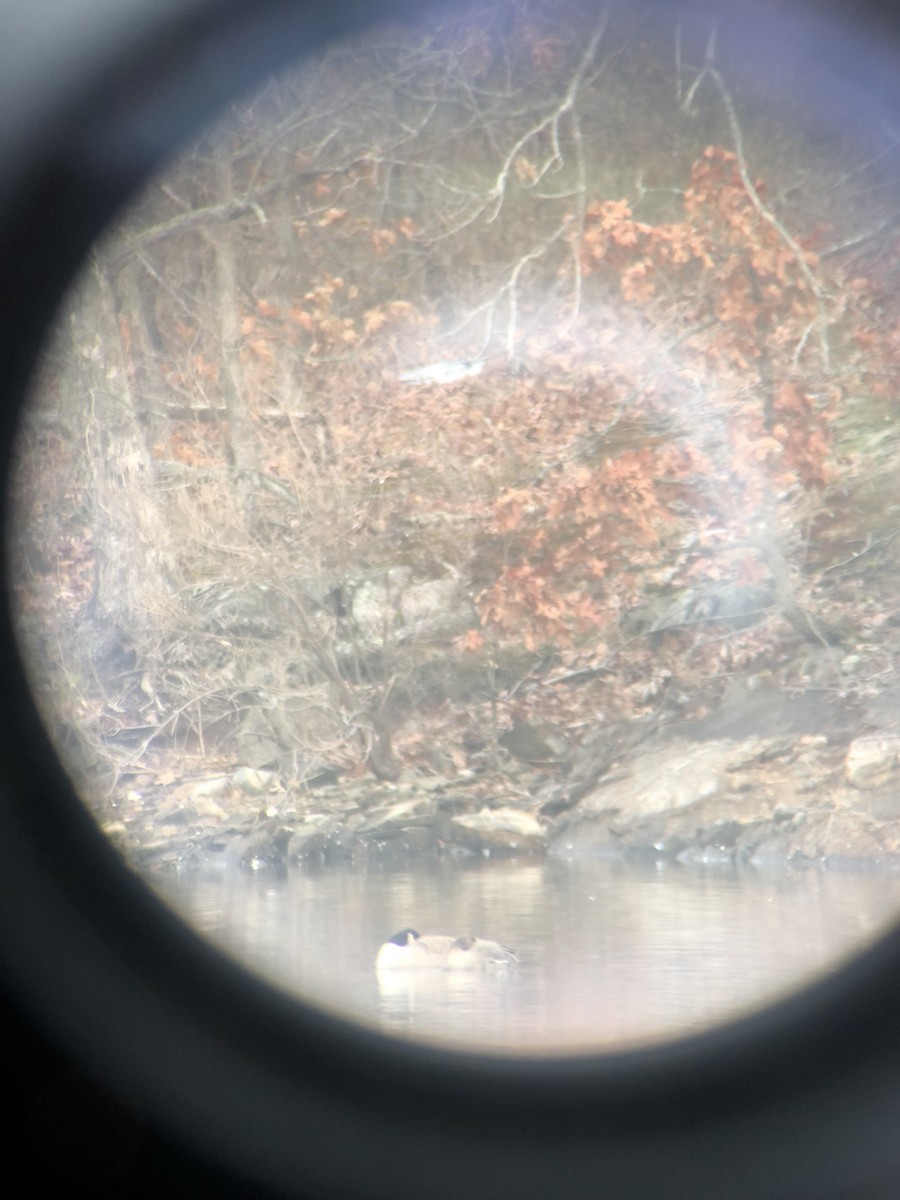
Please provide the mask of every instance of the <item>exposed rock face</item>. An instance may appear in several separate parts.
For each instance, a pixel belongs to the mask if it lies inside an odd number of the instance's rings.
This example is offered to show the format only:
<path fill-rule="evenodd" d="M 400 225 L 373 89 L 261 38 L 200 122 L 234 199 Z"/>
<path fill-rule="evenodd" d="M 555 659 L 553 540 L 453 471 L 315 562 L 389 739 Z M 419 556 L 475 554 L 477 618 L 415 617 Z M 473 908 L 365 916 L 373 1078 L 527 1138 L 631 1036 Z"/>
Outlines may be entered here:
<path fill-rule="evenodd" d="M 391 567 L 380 576 L 365 580 L 353 590 L 350 602 L 350 615 L 363 646 L 380 647 L 388 636 L 403 641 L 433 637 L 445 638 L 462 632 L 476 623 L 475 611 L 459 581 L 450 577 L 431 580 L 415 580 L 410 570 L 403 567 Z"/>
<path fill-rule="evenodd" d="M 722 740 L 699 744 L 679 740 L 647 749 L 596 784 L 560 822 L 551 842 L 551 852 L 565 856 L 592 853 L 635 853 L 676 859 L 688 855 L 713 860 L 733 858 L 739 833 L 761 821 L 771 821 L 776 803 L 766 787 L 748 788 L 746 771 L 771 748 L 764 739 L 751 739 L 746 744 Z"/>
<path fill-rule="evenodd" d="M 487 855 L 495 853 L 505 854 L 542 855 L 546 847 L 545 831 L 533 815 L 510 807 L 492 809 L 485 808 L 476 813 L 452 817 L 452 824 L 462 847 Z"/>
<path fill-rule="evenodd" d="M 900 734 L 884 734 L 856 738 L 851 744 L 846 755 L 847 780 L 852 786 L 859 789 L 872 790 L 892 784 L 900 790 Z"/>
<path fill-rule="evenodd" d="M 629 822 L 660 813 L 669 813 L 727 793 L 727 772 L 736 764 L 746 761 L 745 747 L 728 742 L 713 742 L 702 745 L 677 741 L 649 749 L 616 773 L 616 779 L 599 783 L 581 799 L 577 810 L 582 818 L 613 811 Z"/>
<path fill-rule="evenodd" d="M 626 854 L 699 862 L 734 861 L 761 863 L 883 862 L 900 856 L 900 802 L 896 785 L 889 787 L 892 804 L 874 781 L 895 778 L 898 746 L 887 746 L 884 739 L 860 739 L 879 743 L 879 747 L 853 745 L 846 756 L 824 736 L 722 739 L 699 744 L 678 740 L 643 750 L 639 757 L 605 778 L 561 819 L 551 837 L 550 852 L 564 856 L 587 854 Z M 875 789 L 864 794 L 847 785 L 861 774 Z"/>

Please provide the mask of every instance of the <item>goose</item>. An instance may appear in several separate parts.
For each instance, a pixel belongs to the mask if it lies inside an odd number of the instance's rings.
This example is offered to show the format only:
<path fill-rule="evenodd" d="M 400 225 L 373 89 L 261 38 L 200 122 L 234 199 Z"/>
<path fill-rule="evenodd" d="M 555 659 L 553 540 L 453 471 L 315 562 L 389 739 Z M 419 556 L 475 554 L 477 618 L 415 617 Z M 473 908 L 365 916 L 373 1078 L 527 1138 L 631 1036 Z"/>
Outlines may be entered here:
<path fill-rule="evenodd" d="M 456 940 L 446 954 L 445 966 L 447 970 L 477 970 L 504 967 L 517 960 L 515 952 L 497 942 L 468 935 Z"/>
<path fill-rule="evenodd" d="M 381 946 L 377 954 L 375 964 L 377 970 L 405 970 L 443 967 L 448 953 L 458 940 L 453 935 L 420 935 L 415 929 L 406 928 L 393 936 Z"/>

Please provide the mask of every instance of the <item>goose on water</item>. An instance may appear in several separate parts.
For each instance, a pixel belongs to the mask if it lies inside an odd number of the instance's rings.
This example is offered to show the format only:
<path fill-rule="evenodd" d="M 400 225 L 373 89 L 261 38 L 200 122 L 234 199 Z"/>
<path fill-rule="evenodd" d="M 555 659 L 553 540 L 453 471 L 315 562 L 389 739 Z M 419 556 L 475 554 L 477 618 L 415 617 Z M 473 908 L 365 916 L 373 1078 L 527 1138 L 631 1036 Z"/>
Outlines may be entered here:
<path fill-rule="evenodd" d="M 457 940 L 451 935 L 420 935 L 415 929 L 406 928 L 393 936 L 381 946 L 376 957 L 376 969 L 381 970 L 404 970 L 443 967 L 449 952 Z"/>
<path fill-rule="evenodd" d="M 460 938 L 442 934 L 420 935 L 415 929 L 407 928 L 396 934 L 381 946 L 376 957 L 376 970 L 414 970 L 430 968 L 442 968 L 454 971 L 480 970 L 505 966 L 516 961 L 515 952 L 497 942 L 468 935 Z"/>

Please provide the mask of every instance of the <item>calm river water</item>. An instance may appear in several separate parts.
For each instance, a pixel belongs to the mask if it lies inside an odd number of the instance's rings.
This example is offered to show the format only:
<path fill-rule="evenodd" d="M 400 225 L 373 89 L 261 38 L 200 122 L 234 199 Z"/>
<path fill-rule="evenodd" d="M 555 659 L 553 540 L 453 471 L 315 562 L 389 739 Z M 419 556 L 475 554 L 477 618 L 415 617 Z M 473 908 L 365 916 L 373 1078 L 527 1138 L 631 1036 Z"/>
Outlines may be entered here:
<path fill-rule="evenodd" d="M 785 993 L 865 944 L 900 913 L 900 874 L 806 871 L 779 873 L 589 861 L 528 864 L 481 861 L 474 863 L 425 864 L 413 870 L 381 870 L 370 865 L 295 871 L 281 879 L 242 876 L 169 881 L 165 897 L 204 934 L 284 989 L 389 1032 L 471 1048 L 518 1053 L 618 1048 L 695 1030 Z M 439 971 L 411 973 L 380 982 L 372 965 L 380 943 L 407 925 L 426 933 L 474 933 L 515 947 L 520 962 L 503 973 L 459 976 Z"/>

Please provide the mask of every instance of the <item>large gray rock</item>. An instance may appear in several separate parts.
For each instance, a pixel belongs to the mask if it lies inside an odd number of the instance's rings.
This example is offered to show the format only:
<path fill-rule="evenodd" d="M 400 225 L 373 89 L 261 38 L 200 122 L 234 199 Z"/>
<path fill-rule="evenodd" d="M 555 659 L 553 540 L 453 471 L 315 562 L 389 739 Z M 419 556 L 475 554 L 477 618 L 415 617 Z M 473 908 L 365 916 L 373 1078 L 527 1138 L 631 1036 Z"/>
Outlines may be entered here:
<path fill-rule="evenodd" d="M 852 742 L 846 755 L 846 772 L 848 781 L 854 788 L 872 790 L 892 784 L 900 788 L 900 734 L 883 733 L 878 735 L 859 737 Z"/>
<path fill-rule="evenodd" d="M 401 641 L 455 636 L 473 625 L 476 617 L 472 603 L 458 580 L 448 577 L 430 580 L 415 580 L 409 567 L 393 566 L 351 588 L 350 615 L 363 646 L 377 647 L 392 639 Z"/>
<path fill-rule="evenodd" d="M 615 779 L 605 779 L 580 800 L 578 811 L 584 818 L 607 812 L 615 812 L 626 822 L 651 815 L 675 811 L 727 793 L 730 773 L 748 762 L 762 747 L 761 739 L 750 739 L 741 743 L 726 741 L 691 743 L 679 740 L 643 753 L 625 768 L 617 772 Z"/>
<path fill-rule="evenodd" d="M 851 811 L 845 800 L 848 789 L 840 771 L 840 754 L 822 737 L 787 739 L 755 737 L 736 742 L 729 739 L 697 744 L 681 740 L 654 745 L 600 781 L 561 821 L 551 841 L 551 852 L 566 857 L 587 854 L 640 855 L 691 862 L 766 861 L 880 860 L 896 854 L 895 838 L 881 830 L 866 811 Z"/>
<path fill-rule="evenodd" d="M 510 807 L 500 807 L 493 809 L 484 808 L 477 812 L 453 817 L 451 823 L 454 835 L 462 847 L 484 855 L 498 854 L 513 855 L 542 855 L 546 847 L 546 839 L 543 827 L 532 814 Z"/>

